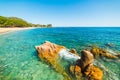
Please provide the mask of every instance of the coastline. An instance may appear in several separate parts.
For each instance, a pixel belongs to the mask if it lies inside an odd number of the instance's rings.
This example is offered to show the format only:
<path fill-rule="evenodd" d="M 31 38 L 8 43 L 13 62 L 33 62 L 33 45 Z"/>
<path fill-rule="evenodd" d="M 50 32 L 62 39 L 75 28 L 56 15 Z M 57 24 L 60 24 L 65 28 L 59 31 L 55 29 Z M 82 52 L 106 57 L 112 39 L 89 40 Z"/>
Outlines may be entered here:
<path fill-rule="evenodd" d="M 36 27 L 27 27 L 21 28 L 15 27 L 13 28 L 0 28 L 0 35 L 3 34 L 10 32 L 22 30 L 32 29 Z"/>

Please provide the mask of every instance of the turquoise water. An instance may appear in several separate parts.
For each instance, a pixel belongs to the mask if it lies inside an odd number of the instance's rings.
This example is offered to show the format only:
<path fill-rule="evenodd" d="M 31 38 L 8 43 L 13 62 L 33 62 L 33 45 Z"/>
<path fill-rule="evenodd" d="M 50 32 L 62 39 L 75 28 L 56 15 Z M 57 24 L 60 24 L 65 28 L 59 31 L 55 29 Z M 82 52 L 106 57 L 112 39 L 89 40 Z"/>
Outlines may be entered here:
<path fill-rule="evenodd" d="M 40 61 L 40 60 L 37 56 L 36 50 L 35 50 L 34 46 L 42 44 L 43 42 L 47 40 L 48 41 L 54 42 L 54 43 L 62 45 L 70 49 L 70 48 L 74 48 L 75 49 L 80 53 L 81 50 L 85 50 L 83 49 L 89 48 L 89 46 L 96 45 L 100 47 L 103 47 L 110 50 L 116 51 L 116 50 L 120 52 L 120 28 L 81 28 L 78 27 L 74 28 L 39 28 L 27 30 L 20 31 L 8 33 L 6 34 L 0 35 L 0 80 L 63 80 L 63 76 L 55 71 L 48 65 Z M 104 59 L 98 59 L 94 64 L 98 66 L 102 69 L 104 70 L 104 80 L 120 80 L 120 62 L 115 60 L 111 60 L 103 58 Z M 106 44 L 111 43 L 115 45 L 112 47 L 111 47 Z M 69 62 L 65 62 L 64 65 L 65 65 Z"/>

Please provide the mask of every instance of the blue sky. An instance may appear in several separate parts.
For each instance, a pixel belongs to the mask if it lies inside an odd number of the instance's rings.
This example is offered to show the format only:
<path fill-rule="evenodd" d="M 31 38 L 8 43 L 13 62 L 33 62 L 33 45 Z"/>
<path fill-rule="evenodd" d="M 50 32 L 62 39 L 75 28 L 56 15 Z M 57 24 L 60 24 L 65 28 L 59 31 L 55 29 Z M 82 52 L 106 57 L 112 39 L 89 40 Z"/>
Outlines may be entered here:
<path fill-rule="evenodd" d="M 120 0 L 0 0 L 0 15 L 5 16 L 14 16 L 22 18 L 29 22 L 34 23 L 48 24 L 49 23 L 53 24 L 53 26 L 89 26 L 120 26 Z"/>

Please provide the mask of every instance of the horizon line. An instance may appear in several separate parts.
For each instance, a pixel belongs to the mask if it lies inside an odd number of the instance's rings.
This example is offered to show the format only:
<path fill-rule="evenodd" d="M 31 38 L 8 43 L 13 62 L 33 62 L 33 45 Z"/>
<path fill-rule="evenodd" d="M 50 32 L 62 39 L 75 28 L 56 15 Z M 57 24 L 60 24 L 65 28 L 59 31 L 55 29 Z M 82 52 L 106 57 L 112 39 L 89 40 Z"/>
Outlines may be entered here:
<path fill-rule="evenodd" d="M 111 26 L 54 26 L 54 25 L 51 27 L 120 27 L 120 26 L 113 26 L 115 25 Z"/>

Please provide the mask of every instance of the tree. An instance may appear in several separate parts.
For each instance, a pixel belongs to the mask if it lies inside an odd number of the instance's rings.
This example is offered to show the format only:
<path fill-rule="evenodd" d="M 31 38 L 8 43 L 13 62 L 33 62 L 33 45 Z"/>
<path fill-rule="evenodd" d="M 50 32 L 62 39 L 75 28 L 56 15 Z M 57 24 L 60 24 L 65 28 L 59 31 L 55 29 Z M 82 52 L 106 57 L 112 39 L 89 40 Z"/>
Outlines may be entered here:
<path fill-rule="evenodd" d="M 47 27 L 52 27 L 52 24 L 47 24 Z"/>
<path fill-rule="evenodd" d="M 46 24 L 48 25 L 42 24 L 35 24 L 29 23 L 26 21 L 20 18 L 14 17 L 6 17 L 0 16 L 0 27 L 52 27 L 52 24 Z"/>
<path fill-rule="evenodd" d="M 7 20 L 7 18 L 2 16 L 0 16 L 0 27 L 4 27 L 4 24 Z"/>

